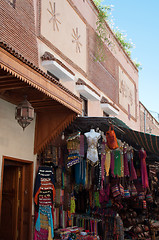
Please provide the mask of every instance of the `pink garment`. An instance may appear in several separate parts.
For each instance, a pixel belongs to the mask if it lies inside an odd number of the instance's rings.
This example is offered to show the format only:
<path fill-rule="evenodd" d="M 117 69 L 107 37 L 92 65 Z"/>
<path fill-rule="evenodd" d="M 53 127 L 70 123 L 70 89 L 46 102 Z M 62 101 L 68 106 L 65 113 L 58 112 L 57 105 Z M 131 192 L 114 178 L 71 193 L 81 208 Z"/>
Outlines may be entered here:
<path fill-rule="evenodd" d="M 140 150 L 139 153 L 139 157 L 141 161 L 141 171 L 142 185 L 145 187 L 143 188 L 147 188 L 149 187 L 148 178 L 146 163 L 146 156 L 147 158 L 146 151 L 144 150 Z"/>
<path fill-rule="evenodd" d="M 136 171 L 134 167 L 133 156 L 131 159 L 130 169 L 131 167 L 131 171 L 130 174 L 131 172 L 130 177 L 130 181 L 134 181 L 132 180 L 137 179 Z"/>
<path fill-rule="evenodd" d="M 34 236 L 34 240 L 47 240 L 48 238 L 48 230 L 44 229 L 41 228 L 40 231 L 37 231 L 35 228 Z"/>
<path fill-rule="evenodd" d="M 130 176 L 129 170 L 128 161 L 127 155 L 126 148 L 124 148 L 124 176 Z"/>

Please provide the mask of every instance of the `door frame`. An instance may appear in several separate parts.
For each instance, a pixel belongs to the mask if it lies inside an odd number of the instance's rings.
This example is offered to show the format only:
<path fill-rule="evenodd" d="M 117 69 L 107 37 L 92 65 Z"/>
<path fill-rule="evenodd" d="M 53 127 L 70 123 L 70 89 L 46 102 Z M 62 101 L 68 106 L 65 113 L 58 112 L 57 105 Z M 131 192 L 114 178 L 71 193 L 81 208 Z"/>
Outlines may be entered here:
<path fill-rule="evenodd" d="M 2 159 L 1 177 L 0 196 L 0 222 L 1 220 L 1 214 L 2 200 L 3 184 L 3 180 L 4 170 L 5 160 L 12 161 L 13 161 L 13 166 L 15 162 L 16 166 L 18 166 L 18 162 L 21 167 L 22 167 L 22 171 L 24 171 L 24 167 L 21 166 L 28 166 L 31 173 L 29 174 L 31 175 L 30 184 L 31 192 L 29 196 L 29 207 L 28 212 L 30 217 L 29 220 L 29 234 L 31 237 L 32 225 L 32 201 L 33 197 L 31 193 L 33 192 L 33 161 L 30 161 L 22 159 L 15 158 L 7 156 L 3 156 Z M 24 186 L 24 174 L 23 177 L 23 183 L 22 183 Z M 24 199 L 22 199 L 22 204 L 23 206 Z"/>

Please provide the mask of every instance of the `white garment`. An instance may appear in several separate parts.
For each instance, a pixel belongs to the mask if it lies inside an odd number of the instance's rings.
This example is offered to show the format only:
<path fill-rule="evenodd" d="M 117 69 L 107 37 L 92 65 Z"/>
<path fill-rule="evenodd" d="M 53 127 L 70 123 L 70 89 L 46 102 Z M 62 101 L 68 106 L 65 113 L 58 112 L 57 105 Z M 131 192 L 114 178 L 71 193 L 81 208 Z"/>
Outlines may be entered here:
<path fill-rule="evenodd" d="M 101 135 L 100 134 L 100 133 L 95 132 L 94 129 L 91 129 L 90 132 L 85 133 L 84 135 L 86 136 L 87 140 L 88 147 L 87 152 L 87 159 L 93 161 L 91 162 L 96 163 L 98 160 L 98 156 L 97 147 L 98 141 Z"/>

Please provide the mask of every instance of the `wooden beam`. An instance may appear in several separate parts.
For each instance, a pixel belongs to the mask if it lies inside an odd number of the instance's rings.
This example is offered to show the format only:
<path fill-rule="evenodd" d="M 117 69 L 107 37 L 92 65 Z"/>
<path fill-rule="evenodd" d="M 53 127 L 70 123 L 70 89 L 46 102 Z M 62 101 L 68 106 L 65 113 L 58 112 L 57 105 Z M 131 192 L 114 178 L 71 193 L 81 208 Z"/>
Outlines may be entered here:
<path fill-rule="evenodd" d="M 25 87 L 25 88 L 28 87 L 26 88 L 31 88 L 31 86 L 24 86 L 26 85 L 21 86 L 17 85 L 19 86 L 10 86 L 6 87 L 8 86 L 1 87 L 0 85 L 0 91 L 8 90 L 12 90 L 21 89 Z"/>
<path fill-rule="evenodd" d="M 10 75 L 2 75 L 1 77 L 0 75 L 0 79 L 5 79 L 12 78 L 16 78 L 14 76 Z"/>
<path fill-rule="evenodd" d="M 53 110 L 58 110 L 63 108 L 62 104 L 60 107 L 60 104 L 57 108 L 57 106 L 46 105 L 42 106 L 36 106 L 32 105 L 35 110 L 39 110 L 43 109 L 50 108 Z"/>
<path fill-rule="evenodd" d="M 3 83 L 13 83 L 16 82 L 14 83 L 20 82 L 16 80 L 18 79 L 14 78 L 8 79 L 7 80 L 2 78 L 1 80 L 0 78 L 0 84 Z"/>

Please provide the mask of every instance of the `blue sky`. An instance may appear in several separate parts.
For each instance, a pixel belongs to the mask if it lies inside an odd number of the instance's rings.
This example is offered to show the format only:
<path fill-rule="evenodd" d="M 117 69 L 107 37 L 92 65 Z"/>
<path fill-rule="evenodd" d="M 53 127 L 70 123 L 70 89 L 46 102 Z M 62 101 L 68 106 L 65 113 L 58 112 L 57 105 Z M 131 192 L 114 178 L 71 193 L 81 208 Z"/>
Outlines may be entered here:
<path fill-rule="evenodd" d="M 139 99 L 149 111 L 153 111 L 159 113 L 159 11 L 159 0 L 104 0 L 101 4 L 109 5 L 113 5 L 112 12 L 112 16 L 115 26 L 119 28 L 123 32 L 127 34 L 127 40 L 131 39 L 135 47 L 132 51 L 132 60 L 137 59 L 137 62 L 140 62 L 142 65 L 142 70 L 139 71 Z M 157 114 L 154 116 L 157 117 Z"/>

